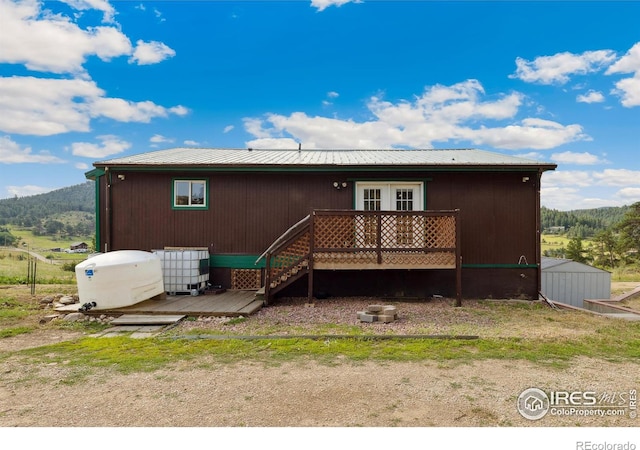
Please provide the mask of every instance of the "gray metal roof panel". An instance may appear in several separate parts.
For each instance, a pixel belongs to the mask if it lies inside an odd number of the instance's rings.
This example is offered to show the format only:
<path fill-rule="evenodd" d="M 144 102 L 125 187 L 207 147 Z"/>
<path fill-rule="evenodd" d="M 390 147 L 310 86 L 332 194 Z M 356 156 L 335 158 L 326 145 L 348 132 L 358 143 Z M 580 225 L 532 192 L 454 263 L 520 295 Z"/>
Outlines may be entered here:
<path fill-rule="evenodd" d="M 555 164 L 476 149 L 451 149 L 435 150 L 431 149 L 405 150 L 394 149 L 366 150 L 304 150 L 231 149 L 209 148 L 173 148 L 95 162 L 93 166 L 114 166 L 125 165 L 148 166 L 187 166 L 194 165 L 217 166 L 368 166 L 406 165 L 411 166 L 420 165 L 465 166 L 525 166 L 554 168 Z"/>

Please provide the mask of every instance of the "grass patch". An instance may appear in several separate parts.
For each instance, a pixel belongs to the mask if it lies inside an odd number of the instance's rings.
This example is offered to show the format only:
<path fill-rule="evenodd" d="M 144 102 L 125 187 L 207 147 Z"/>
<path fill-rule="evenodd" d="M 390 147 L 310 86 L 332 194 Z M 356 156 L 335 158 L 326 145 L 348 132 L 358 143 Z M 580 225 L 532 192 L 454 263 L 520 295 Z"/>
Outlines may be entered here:
<path fill-rule="evenodd" d="M 11 337 L 32 332 L 34 329 L 34 327 L 23 326 L 19 326 L 17 327 L 9 328 L 0 330 L 0 339 Z"/>
<path fill-rule="evenodd" d="M 30 259 L 29 255 L 25 252 L 17 250 L 12 250 L 0 249 L 0 285 L 26 284 L 29 271 Z M 35 262 L 36 274 L 36 280 L 38 284 L 75 284 L 75 273 L 64 270 L 63 266 L 53 261 L 43 261 L 39 260 Z M 78 256 L 74 254 L 75 258 L 72 262 L 78 263 L 85 258 L 78 259 Z"/>
<path fill-rule="evenodd" d="M 622 341 L 617 330 L 601 329 L 590 338 L 582 339 L 548 339 L 495 338 L 471 340 L 425 339 L 376 339 L 366 336 L 320 340 L 312 339 L 271 339 L 267 337 L 255 340 L 169 339 L 165 338 L 133 339 L 127 337 L 107 338 L 88 338 L 20 351 L 14 354 L 27 359 L 31 364 L 56 362 L 79 367 L 108 367 L 122 373 L 153 371 L 180 361 L 187 361 L 206 356 L 228 363 L 250 360 L 271 364 L 294 360 L 311 358 L 322 363 L 335 363 L 336 358 L 347 359 L 355 362 L 367 360 L 388 361 L 454 361 L 458 363 L 470 363 L 477 360 L 523 360 L 565 368 L 573 357 L 598 358 L 611 361 L 637 360 L 640 356 L 640 338 L 628 336 Z"/>

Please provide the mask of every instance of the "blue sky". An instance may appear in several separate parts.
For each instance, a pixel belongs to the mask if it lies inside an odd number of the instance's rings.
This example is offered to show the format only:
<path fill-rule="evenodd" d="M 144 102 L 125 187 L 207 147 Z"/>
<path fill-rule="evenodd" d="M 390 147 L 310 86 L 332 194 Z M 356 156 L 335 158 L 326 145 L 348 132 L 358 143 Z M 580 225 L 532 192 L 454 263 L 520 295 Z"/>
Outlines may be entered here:
<path fill-rule="evenodd" d="M 477 148 L 558 163 L 558 170 L 543 174 L 542 205 L 561 210 L 628 205 L 640 200 L 640 57 L 640 2 L 380 1 L 318 0 L 266 1 L 143 1 L 65 0 L 54 2 L 0 0 L 0 198 L 31 195 L 83 182 L 94 161 L 178 146 L 240 148 L 341 148 Z"/>

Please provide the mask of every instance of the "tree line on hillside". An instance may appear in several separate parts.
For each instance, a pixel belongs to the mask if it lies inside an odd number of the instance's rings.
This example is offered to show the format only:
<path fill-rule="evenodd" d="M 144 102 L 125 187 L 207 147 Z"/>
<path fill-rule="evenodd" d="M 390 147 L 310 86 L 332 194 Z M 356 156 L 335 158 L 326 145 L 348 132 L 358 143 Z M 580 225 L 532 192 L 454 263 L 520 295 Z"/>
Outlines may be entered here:
<path fill-rule="evenodd" d="M 628 205 L 621 207 L 607 207 L 590 209 L 567 211 L 562 211 L 541 207 L 541 226 L 544 233 L 551 233 L 564 234 L 571 238 L 589 238 L 602 231 L 612 227 L 621 221 L 630 208 Z"/>
<path fill-rule="evenodd" d="M 60 189 L 43 194 L 21 197 L 15 196 L 11 198 L 0 200 L 0 225 L 6 225 L 10 224 L 25 227 L 31 227 L 39 225 L 41 221 L 55 215 L 71 211 L 87 212 L 91 214 L 95 214 L 95 190 L 92 182 L 89 181 L 85 183 Z"/>
<path fill-rule="evenodd" d="M 571 238 L 566 247 L 545 251 L 544 256 L 568 258 L 575 261 L 592 264 L 598 267 L 611 269 L 622 266 L 633 265 L 640 263 L 640 201 L 630 206 L 618 208 L 602 208 L 591 210 L 572 211 L 564 213 L 552 210 L 542 211 L 541 220 L 543 224 L 543 230 L 553 229 L 566 227 L 566 236 Z M 586 246 L 583 242 L 584 238 L 589 238 L 590 245 Z"/>
<path fill-rule="evenodd" d="M 15 245 L 18 241 L 10 232 L 7 225 L 11 225 L 31 229 L 35 235 L 64 236 L 85 236 L 92 235 L 95 231 L 95 192 L 93 182 L 88 182 L 37 195 L 22 197 L 15 196 L 11 198 L 0 200 L 0 245 Z M 66 216 L 70 220 L 64 220 Z"/>

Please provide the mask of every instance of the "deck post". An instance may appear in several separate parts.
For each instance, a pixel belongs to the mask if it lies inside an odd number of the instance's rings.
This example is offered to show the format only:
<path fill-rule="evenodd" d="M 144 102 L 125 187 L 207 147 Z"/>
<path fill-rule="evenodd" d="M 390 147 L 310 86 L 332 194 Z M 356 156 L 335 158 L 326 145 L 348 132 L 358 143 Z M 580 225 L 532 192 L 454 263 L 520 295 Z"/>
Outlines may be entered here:
<path fill-rule="evenodd" d="M 265 271 L 265 283 L 264 302 L 264 306 L 268 305 L 270 297 L 271 272 L 271 255 L 269 252 L 266 256 Z"/>
<path fill-rule="evenodd" d="M 381 214 L 376 214 L 376 219 L 377 235 L 376 239 L 377 255 L 377 262 L 378 264 L 382 264 L 382 229 L 382 223 Z"/>
<path fill-rule="evenodd" d="M 309 244 L 308 267 L 308 290 L 307 295 L 309 304 L 313 303 L 313 278 L 314 272 L 313 268 L 314 264 L 314 259 L 313 257 L 315 248 L 314 235 L 314 230 L 315 218 L 316 216 L 315 211 L 312 211 L 310 215 L 309 234 Z"/>
<path fill-rule="evenodd" d="M 455 223 L 456 256 L 456 297 L 455 306 L 458 307 L 462 306 L 462 258 L 460 244 L 461 241 L 460 236 L 459 209 L 455 209 Z"/>

